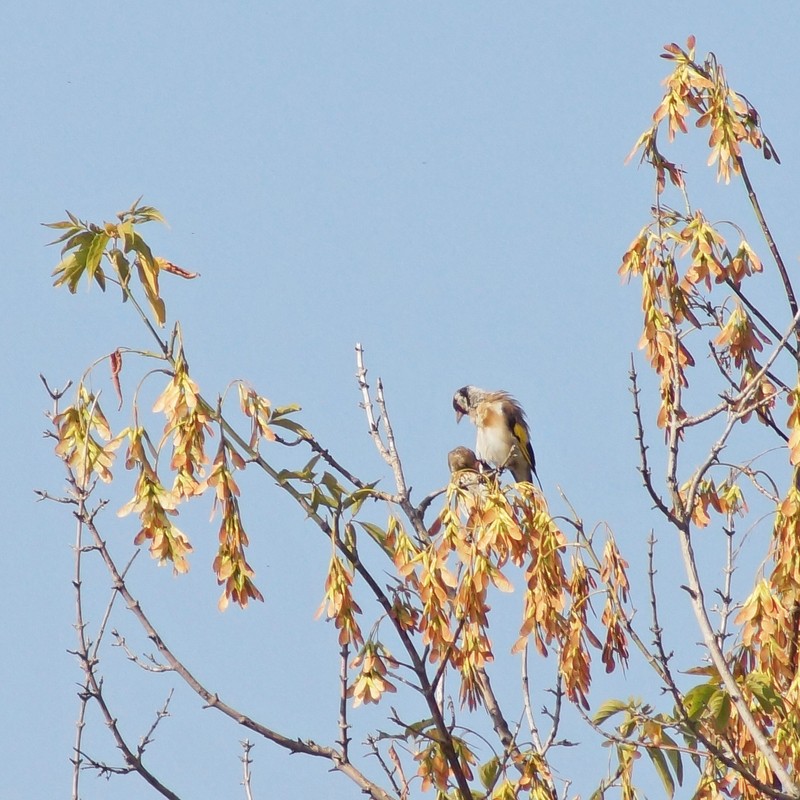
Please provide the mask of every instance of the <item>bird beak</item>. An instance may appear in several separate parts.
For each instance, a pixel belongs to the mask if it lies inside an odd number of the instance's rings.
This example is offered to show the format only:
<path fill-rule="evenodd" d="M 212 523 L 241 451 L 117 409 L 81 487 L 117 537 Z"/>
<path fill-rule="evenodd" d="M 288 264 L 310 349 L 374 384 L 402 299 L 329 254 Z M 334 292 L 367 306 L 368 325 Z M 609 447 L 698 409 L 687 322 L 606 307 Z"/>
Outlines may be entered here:
<path fill-rule="evenodd" d="M 458 424 L 464 415 L 464 412 L 460 411 L 461 410 L 456 410 L 456 421 Z"/>

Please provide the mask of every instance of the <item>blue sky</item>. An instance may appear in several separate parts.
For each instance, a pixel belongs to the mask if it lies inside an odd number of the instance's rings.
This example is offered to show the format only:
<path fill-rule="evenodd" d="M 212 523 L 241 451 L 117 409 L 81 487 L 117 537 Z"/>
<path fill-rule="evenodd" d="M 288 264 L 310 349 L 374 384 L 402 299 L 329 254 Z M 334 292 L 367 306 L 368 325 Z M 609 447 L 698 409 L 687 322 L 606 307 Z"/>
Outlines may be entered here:
<path fill-rule="evenodd" d="M 88 220 L 110 218 L 140 195 L 162 210 L 171 225 L 149 232 L 156 251 L 203 276 L 193 283 L 164 280 L 168 310 L 182 322 L 193 374 L 209 396 L 244 376 L 277 403 L 300 403 L 305 424 L 365 478 L 389 477 L 367 437 L 354 378 L 353 344 L 362 341 L 372 376 L 382 375 L 406 468 L 419 497 L 446 481 L 446 452 L 473 435 L 454 423 L 449 397 L 463 383 L 512 390 L 530 414 L 541 479 L 556 509 L 560 485 L 589 524 L 608 521 L 635 568 L 642 564 L 645 533 L 655 522 L 639 489 L 626 374 L 639 334 L 637 289 L 620 287 L 616 272 L 622 252 L 646 220 L 653 193 L 649 175 L 622 162 L 657 104 L 668 64 L 658 58 L 662 44 L 696 34 L 700 53 L 715 50 L 732 83 L 756 105 L 784 164 L 754 162 L 753 173 L 776 235 L 793 267 L 799 247 L 794 192 L 800 172 L 798 18 L 795 4 L 442 2 L 191 3 L 65 4 L 34 1 L 5 9 L 0 38 L 4 119 L 0 179 L 3 189 L 5 391 L 0 399 L 5 457 L 2 461 L 6 531 L 1 679 L 4 719 L 0 748 L 10 760 L 0 774 L 0 794 L 8 798 L 66 796 L 79 672 L 72 657 L 71 522 L 62 509 L 34 503 L 33 488 L 60 489 L 63 474 L 41 433 L 48 404 L 37 374 L 57 385 L 77 376 L 94 357 L 144 340 L 132 317 L 109 296 L 81 289 L 74 298 L 49 286 L 57 255 L 40 223 L 62 218 L 65 208 Z M 242 482 L 256 494 L 245 510 L 264 606 L 219 615 L 210 564 L 216 532 L 198 514 L 192 573 L 178 580 L 141 557 L 133 580 L 175 646 L 209 683 L 276 729 L 325 741 L 334 736 L 335 646 L 331 629 L 312 619 L 321 596 L 327 549 L 294 508 L 261 480 L 249 475 Z M 238 731 L 183 692 L 153 749 L 154 767 L 182 797 L 238 796 Z M 358 796 L 346 781 L 260 741 L 254 751 L 256 796 Z M 140 736 L 167 690 L 124 666 L 117 650 L 107 657 L 125 680 L 111 689 L 133 738 Z M 742 215 L 744 192 L 717 187 L 697 146 L 681 149 L 712 218 Z M 85 775 L 83 798 L 146 796 L 136 777 L 104 781 Z M 122 555 L 135 531 L 109 516 L 109 534 Z M 96 718 L 91 743 L 114 757 Z M 587 752 L 600 772 L 606 756 L 597 748 Z"/>

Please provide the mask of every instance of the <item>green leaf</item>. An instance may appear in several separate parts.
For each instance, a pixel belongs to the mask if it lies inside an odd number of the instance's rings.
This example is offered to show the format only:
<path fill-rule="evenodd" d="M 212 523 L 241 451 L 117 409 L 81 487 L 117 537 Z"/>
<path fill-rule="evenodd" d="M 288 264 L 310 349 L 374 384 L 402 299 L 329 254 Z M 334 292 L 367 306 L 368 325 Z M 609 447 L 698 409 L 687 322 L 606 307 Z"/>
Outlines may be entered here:
<path fill-rule="evenodd" d="M 293 432 L 302 438 L 310 438 L 310 433 L 301 425 L 293 420 L 278 418 L 276 419 L 274 416 L 270 418 L 270 424 L 289 430 Z"/>
<path fill-rule="evenodd" d="M 677 780 L 678 784 L 682 786 L 683 780 L 683 773 L 682 758 L 677 743 L 667 733 L 662 730 L 662 741 L 669 746 L 662 749 L 668 759 Z"/>
<path fill-rule="evenodd" d="M 775 691 L 774 687 L 767 676 L 761 672 L 751 672 L 745 678 L 744 684 L 750 691 L 764 711 L 771 714 L 775 709 L 784 709 L 784 701 L 781 695 Z"/>
<path fill-rule="evenodd" d="M 110 238 L 105 232 L 95 233 L 88 246 L 86 258 L 86 268 L 89 280 L 94 279 L 107 244 Z"/>
<path fill-rule="evenodd" d="M 638 723 L 635 717 L 629 712 L 627 712 L 623 721 L 618 727 L 618 729 L 622 737 L 628 739 L 636 728 Z"/>
<path fill-rule="evenodd" d="M 57 265 L 52 274 L 53 276 L 57 276 L 53 285 L 57 287 L 66 284 L 69 291 L 74 294 L 83 271 L 83 267 L 77 258 L 75 253 L 72 253 L 67 256 Z"/>
<path fill-rule="evenodd" d="M 722 733 L 727 729 L 730 718 L 731 704 L 730 697 L 724 689 L 719 689 L 711 697 L 708 704 L 708 708 L 712 715 L 712 720 L 714 728 L 717 733 Z"/>
<path fill-rule="evenodd" d="M 157 322 L 160 327 L 164 326 L 166 319 L 165 303 L 160 297 L 152 299 L 151 300 L 150 304 Z"/>
<path fill-rule="evenodd" d="M 433 718 L 428 718 L 412 723 L 406 726 L 405 731 L 406 737 L 414 736 L 418 736 L 425 731 L 425 730 L 434 726 L 434 722 Z"/>
<path fill-rule="evenodd" d="M 484 764 L 480 766 L 478 772 L 481 783 L 487 790 L 494 786 L 499 772 L 499 759 L 495 756 Z"/>
<path fill-rule="evenodd" d="M 94 234 L 86 230 L 80 230 L 80 231 L 66 238 L 66 240 L 61 250 L 62 255 L 70 250 L 83 247 L 90 243 L 94 237 Z"/>
<path fill-rule="evenodd" d="M 154 275 L 158 275 L 158 268 L 151 250 L 149 246 L 137 232 L 133 231 L 132 236 L 132 248 L 140 257 L 149 271 Z"/>
<path fill-rule="evenodd" d="M 313 482 L 316 477 L 314 470 L 320 458 L 320 455 L 315 455 L 310 459 L 302 469 L 296 471 L 295 475 L 300 480 L 307 483 Z"/>
<path fill-rule="evenodd" d="M 332 509 L 336 508 L 338 504 L 335 500 L 324 493 L 319 486 L 314 485 L 312 488 L 310 498 L 310 503 L 314 511 L 316 512 L 320 505 Z"/>
<path fill-rule="evenodd" d="M 132 220 L 126 220 L 117 225 L 117 230 L 120 237 L 123 241 L 123 248 L 125 253 L 129 252 L 133 249 L 134 239 L 134 228 Z"/>
<path fill-rule="evenodd" d="M 707 707 L 710 699 L 717 689 L 716 685 L 711 683 L 706 683 L 695 686 L 686 693 L 683 703 L 688 716 L 692 719 L 698 719 Z"/>
<path fill-rule="evenodd" d="M 670 800 L 674 796 L 675 786 L 668 764 L 663 752 L 659 748 L 650 746 L 646 750 L 654 766 L 657 773 L 661 779 Z"/>
<path fill-rule="evenodd" d="M 69 220 L 65 220 L 52 223 L 40 223 L 45 227 L 56 229 L 74 229 L 75 227 L 74 223 Z"/>
<path fill-rule="evenodd" d="M 81 229 L 77 228 L 69 222 L 62 223 L 67 227 L 65 232 L 52 241 L 48 242 L 48 247 L 66 240 L 78 233 Z M 55 227 L 61 224 L 42 224 L 48 227 Z"/>
<path fill-rule="evenodd" d="M 273 409 L 271 414 L 270 421 L 272 421 L 276 418 L 300 411 L 301 410 L 301 406 L 294 404 L 278 407 Z"/>
<path fill-rule="evenodd" d="M 279 484 L 283 484 L 291 480 L 304 480 L 305 478 L 304 473 L 292 470 L 284 469 L 277 473 L 276 479 Z"/>
<path fill-rule="evenodd" d="M 601 724 L 608 719 L 619 712 L 629 708 L 629 704 L 620 700 L 616 700 L 612 699 L 607 701 L 602 704 L 593 717 L 593 722 L 596 724 Z"/>
<path fill-rule="evenodd" d="M 367 532 L 369 536 L 382 546 L 386 545 L 385 544 L 387 534 L 382 528 L 372 523 L 360 521 L 356 522 Z"/>
<path fill-rule="evenodd" d="M 333 474 L 327 471 L 326 470 L 321 479 L 321 483 L 327 488 L 331 495 L 337 502 L 341 502 L 341 498 L 344 493 L 344 489 Z"/>
<path fill-rule="evenodd" d="M 373 496 L 372 491 L 376 483 L 372 483 L 372 484 L 355 490 L 348 495 L 343 504 L 343 508 L 348 508 L 352 507 L 352 515 L 354 516 L 358 514 L 364 501 Z"/>
<path fill-rule="evenodd" d="M 160 211 L 154 207 L 150 206 L 142 206 L 135 209 L 134 216 L 136 223 L 141 222 L 156 221 L 166 225 L 166 221 Z"/>
<path fill-rule="evenodd" d="M 109 254 L 111 262 L 118 276 L 123 289 L 122 294 L 123 303 L 127 301 L 127 295 L 125 288 L 128 283 L 130 272 L 130 265 L 121 250 L 113 247 Z"/>

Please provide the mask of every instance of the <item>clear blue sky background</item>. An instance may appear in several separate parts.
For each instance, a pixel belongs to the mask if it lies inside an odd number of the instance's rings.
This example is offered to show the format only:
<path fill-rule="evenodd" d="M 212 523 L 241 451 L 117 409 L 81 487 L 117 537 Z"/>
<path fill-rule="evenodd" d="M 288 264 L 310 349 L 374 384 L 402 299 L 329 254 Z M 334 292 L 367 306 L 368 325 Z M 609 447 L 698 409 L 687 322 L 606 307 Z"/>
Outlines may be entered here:
<path fill-rule="evenodd" d="M 171 227 L 151 231 L 157 251 L 203 276 L 193 283 L 164 279 L 168 310 L 182 321 L 193 374 L 211 397 L 235 377 L 246 377 L 277 403 L 299 402 L 306 425 L 365 478 L 389 477 L 367 438 L 354 377 L 353 344 L 363 342 L 372 376 L 383 376 L 402 454 L 418 496 L 446 482 L 446 452 L 474 435 L 454 422 L 449 397 L 463 383 L 511 389 L 530 414 L 543 484 L 558 511 L 557 486 L 562 486 L 589 524 L 611 523 L 634 568 L 641 571 L 646 532 L 653 523 L 636 474 L 626 370 L 639 336 L 638 290 L 620 288 L 616 272 L 622 252 L 646 219 L 653 192 L 648 174 L 622 162 L 657 104 L 668 65 L 658 58 L 662 44 L 696 34 L 701 53 L 712 48 L 759 111 L 784 163 L 753 167 L 777 236 L 792 266 L 798 249 L 796 187 L 800 181 L 798 15 L 795 3 L 397 2 L 67 3 L 33 1 L 5 7 L 0 35 L 2 142 L 4 391 L 0 394 L 4 523 L 0 681 L 0 797 L 68 797 L 78 668 L 66 649 L 73 647 L 72 524 L 65 509 L 34 504 L 33 488 L 60 489 L 63 475 L 42 432 L 48 404 L 37 375 L 60 385 L 105 352 L 144 341 L 127 309 L 95 290 L 72 297 L 49 286 L 57 257 L 40 222 L 62 218 L 65 207 L 87 219 L 107 219 L 141 195 L 165 212 Z M 220 615 L 211 567 L 216 527 L 204 527 L 205 509 L 189 532 L 196 547 L 191 575 L 178 579 L 141 558 L 133 582 L 169 641 L 208 685 L 275 729 L 327 743 L 335 736 L 336 645 L 330 627 L 312 619 L 322 593 L 327 547 L 298 511 L 259 478 L 242 481 L 255 495 L 243 506 L 265 605 Z M 181 797 L 239 797 L 238 730 L 181 691 L 152 749 L 153 768 Z M 256 797 L 359 797 L 346 780 L 260 741 L 254 751 Z M 169 678 L 146 679 L 108 652 L 109 696 L 135 742 L 168 691 Z M 714 218 L 742 211 L 743 192 L 717 190 L 700 156 L 689 164 Z M 103 781 L 84 775 L 83 798 L 144 798 L 148 790 L 135 776 Z M 96 716 L 86 743 L 98 756 L 116 757 Z M 136 528 L 132 519 L 107 531 L 123 554 Z M 581 771 L 599 774 L 607 755 L 595 746 L 583 754 Z M 646 679 L 597 691 L 646 694 Z M 513 616 L 497 647 L 503 656 L 518 624 Z M 500 693 L 516 698 L 516 663 Z M 93 598 L 95 622 L 108 592 L 105 588 Z M 536 664 L 544 684 L 553 663 Z"/>

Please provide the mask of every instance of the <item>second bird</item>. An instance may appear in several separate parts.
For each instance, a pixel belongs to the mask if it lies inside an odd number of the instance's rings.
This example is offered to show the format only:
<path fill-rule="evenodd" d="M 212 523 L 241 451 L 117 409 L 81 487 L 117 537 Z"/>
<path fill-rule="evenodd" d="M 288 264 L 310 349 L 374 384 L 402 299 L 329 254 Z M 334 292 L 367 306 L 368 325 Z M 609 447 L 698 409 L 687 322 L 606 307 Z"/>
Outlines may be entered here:
<path fill-rule="evenodd" d="M 534 453 L 530 441 L 530 434 L 523 410 L 511 395 L 503 391 L 487 391 L 468 384 L 460 389 L 452 396 L 457 423 L 466 414 L 477 427 L 476 453 L 479 459 L 492 464 L 500 469 L 508 468 L 517 482 L 525 481 L 530 482 L 536 473 Z"/>

